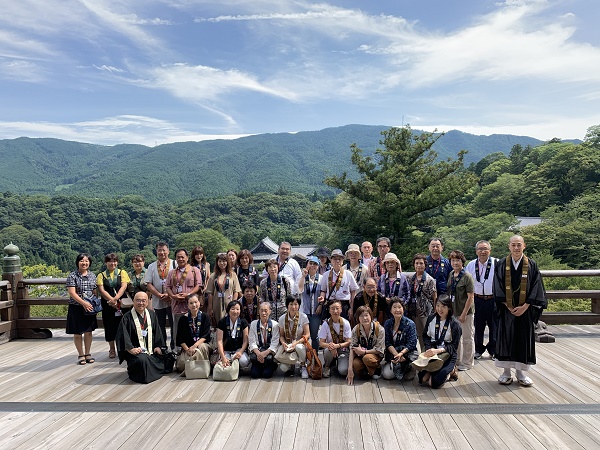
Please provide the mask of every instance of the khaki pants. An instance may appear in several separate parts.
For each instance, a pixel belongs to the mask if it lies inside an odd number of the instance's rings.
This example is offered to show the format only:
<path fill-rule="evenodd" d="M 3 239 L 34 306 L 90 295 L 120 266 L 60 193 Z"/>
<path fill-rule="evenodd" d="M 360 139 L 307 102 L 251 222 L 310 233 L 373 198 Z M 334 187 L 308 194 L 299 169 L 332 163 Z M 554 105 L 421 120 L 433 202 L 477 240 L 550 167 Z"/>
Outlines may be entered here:
<path fill-rule="evenodd" d="M 380 365 L 382 358 L 379 354 L 367 354 L 361 357 L 354 355 L 353 362 L 353 372 L 357 375 L 366 370 L 369 376 L 373 375 L 375 371 Z"/>
<path fill-rule="evenodd" d="M 461 323 L 462 333 L 457 353 L 457 357 L 456 364 L 457 368 L 464 368 L 471 369 L 474 365 L 474 314 L 468 314 L 464 323 Z"/>
<path fill-rule="evenodd" d="M 349 359 L 348 352 L 338 352 L 337 365 L 337 370 L 340 375 L 345 377 L 348 372 Z M 329 349 L 325 349 L 323 353 L 324 359 L 324 366 L 330 368 L 335 359 L 333 355 Z"/>
<path fill-rule="evenodd" d="M 177 359 L 176 364 L 176 370 L 179 372 L 183 372 L 185 369 L 185 365 L 186 361 L 191 360 L 209 360 L 210 348 L 207 343 L 201 343 L 196 349 L 195 353 L 190 357 L 186 352 L 182 350 Z"/>
<path fill-rule="evenodd" d="M 301 365 L 305 365 L 306 361 L 306 349 L 304 345 L 302 344 L 297 344 L 295 348 L 295 352 L 297 356 L 297 360 Z M 291 369 L 293 365 L 284 363 L 280 363 L 279 367 L 284 373 Z"/>

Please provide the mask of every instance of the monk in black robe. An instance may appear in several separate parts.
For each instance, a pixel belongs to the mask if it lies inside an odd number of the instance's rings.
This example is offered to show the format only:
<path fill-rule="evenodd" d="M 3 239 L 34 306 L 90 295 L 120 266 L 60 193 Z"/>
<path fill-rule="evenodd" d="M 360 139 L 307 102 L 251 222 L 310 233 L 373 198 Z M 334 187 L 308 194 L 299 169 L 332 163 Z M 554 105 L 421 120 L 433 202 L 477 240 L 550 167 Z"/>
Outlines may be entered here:
<path fill-rule="evenodd" d="M 508 385 L 512 383 L 511 369 L 515 369 L 517 381 L 524 386 L 530 386 L 534 383 L 525 373 L 536 363 L 534 325 L 538 320 L 542 312 L 547 306 L 542 278 L 535 262 L 522 253 L 526 247 L 522 237 L 515 235 L 509 239 L 510 255 L 499 261 L 495 268 L 494 285 L 494 296 L 499 317 L 496 348 L 496 366 L 505 370 L 498 379 L 500 384 Z"/>
<path fill-rule="evenodd" d="M 132 381 L 140 383 L 150 383 L 162 377 L 164 366 L 161 348 L 166 346 L 155 312 L 147 309 L 148 299 L 146 292 L 139 291 L 135 296 L 133 309 L 125 314 L 122 319 L 117 333 L 116 342 L 120 364 L 127 360 L 127 369 L 129 377 Z"/>

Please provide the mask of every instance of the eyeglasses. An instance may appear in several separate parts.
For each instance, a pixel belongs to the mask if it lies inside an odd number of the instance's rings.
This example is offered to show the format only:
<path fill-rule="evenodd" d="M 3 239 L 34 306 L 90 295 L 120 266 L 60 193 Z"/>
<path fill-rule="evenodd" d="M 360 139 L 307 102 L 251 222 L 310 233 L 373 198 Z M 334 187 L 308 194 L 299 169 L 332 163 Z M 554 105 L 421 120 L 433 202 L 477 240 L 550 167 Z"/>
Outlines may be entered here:
<path fill-rule="evenodd" d="M 386 244 L 380 244 L 376 246 L 379 248 L 387 248 L 390 246 Z"/>
<path fill-rule="evenodd" d="M 486 247 L 482 248 L 481 247 L 476 249 L 478 250 L 476 251 L 490 251 L 490 248 L 484 248 Z"/>

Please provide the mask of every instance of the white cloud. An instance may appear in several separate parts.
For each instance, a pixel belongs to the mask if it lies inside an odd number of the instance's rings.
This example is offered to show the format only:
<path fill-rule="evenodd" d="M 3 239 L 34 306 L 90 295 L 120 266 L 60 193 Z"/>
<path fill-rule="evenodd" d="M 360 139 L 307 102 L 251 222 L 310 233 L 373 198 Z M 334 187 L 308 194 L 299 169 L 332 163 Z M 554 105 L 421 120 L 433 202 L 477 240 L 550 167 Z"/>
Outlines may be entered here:
<path fill-rule="evenodd" d="M 125 72 L 124 70 L 116 67 L 107 65 L 103 65 L 99 66 L 94 64 L 93 67 L 97 69 L 102 71 L 106 71 L 112 73 L 121 73 Z"/>
<path fill-rule="evenodd" d="M 36 83 L 44 80 L 44 70 L 37 64 L 35 62 L 23 60 L 6 60 L 0 59 L 0 78 L 16 80 L 31 83 Z"/>
<path fill-rule="evenodd" d="M 182 63 L 166 65 L 150 70 L 153 86 L 167 90 L 177 97 L 187 100 L 203 102 L 209 100 L 215 100 L 222 96 L 238 90 L 244 90 L 257 92 L 290 100 L 295 100 L 295 94 L 284 89 L 275 89 L 259 82 L 255 76 L 247 74 L 235 69 L 223 70 L 205 66 L 192 66 Z"/>
<path fill-rule="evenodd" d="M 74 141 L 108 145 L 113 145 L 122 143 L 139 144 L 150 146 L 174 142 L 199 141 L 211 139 L 233 139 L 248 135 L 246 134 L 205 134 L 187 130 L 177 125 L 167 121 L 150 117 L 133 115 L 123 115 L 96 120 L 68 123 L 34 122 L 0 122 L 0 131 L 5 138 L 16 138 L 21 136 L 36 137 L 48 137 Z"/>
<path fill-rule="evenodd" d="M 138 25 L 173 25 L 173 22 L 163 19 L 158 18 L 150 19 L 139 18 L 136 14 L 129 14 L 122 16 L 121 20 L 127 23 Z"/>

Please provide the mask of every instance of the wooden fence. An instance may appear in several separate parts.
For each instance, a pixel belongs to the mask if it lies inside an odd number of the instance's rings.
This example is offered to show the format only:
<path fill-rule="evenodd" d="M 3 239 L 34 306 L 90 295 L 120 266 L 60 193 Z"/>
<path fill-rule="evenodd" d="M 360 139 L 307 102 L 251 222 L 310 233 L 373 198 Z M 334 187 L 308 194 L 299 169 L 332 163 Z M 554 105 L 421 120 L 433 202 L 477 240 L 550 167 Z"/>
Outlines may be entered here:
<path fill-rule="evenodd" d="M 18 338 L 47 338 L 52 337 L 51 328 L 66 328 L 66 317 L 30 317 L 30 307 L 34 305 L 68 305 L 68 297 L 29 297 L 29 288 L 37 286 L 65 286 L 66 278 L 22 279 L 22 273 L 8 274 L 9 280 L 0 281 L 0 342 Z M 591 299 L 591 306 L 590 311 L 576 312 L 544 312 L 542 320 L 549 324 L 600 324 L 600 290 L 549 290 L 546 295 L 550 299 Z M 600 277 L 600 270 L 541 270 L 543 278 L 564 277 Z M 102 327 L 102 321 L 99 315 L 97 324 Z"/>

